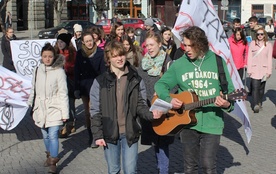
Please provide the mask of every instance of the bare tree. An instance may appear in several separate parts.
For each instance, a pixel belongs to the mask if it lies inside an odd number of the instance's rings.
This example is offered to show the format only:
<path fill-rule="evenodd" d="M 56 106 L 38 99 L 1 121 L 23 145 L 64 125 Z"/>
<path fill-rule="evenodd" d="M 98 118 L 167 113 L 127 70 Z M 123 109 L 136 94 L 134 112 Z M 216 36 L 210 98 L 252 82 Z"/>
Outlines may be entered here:
<path fill-rule="evenodd" d="M 1 5 L 2 5 L 0 8 L 0 14 L 2 14 L 2 11 L 6 9 L 7 3 L 11 0 L 3 0 L 0 4 Z M 0 16 L 0 23 L 3 34 L 5 31 L 5 29 L 3 21 L 1 15 Z"/>
<path fill-rule="evenodd" d="M 58 24 L 61 23 L 61 18 L 64 6 L 67 4 L 66 0 L 52 0 L 54 5 L 54 9 L 57 17 L 57 22 Z"/>
<path fill-rule="evenodd" d="M 95 10 L 99 19 L 101 19 L 102 15 L 102 12 L 108 10 L 109 10 L 109 6 L 108 1 L 104 0 L 96 0 L 96 5 L 95 3 L 96 7 Z"/>

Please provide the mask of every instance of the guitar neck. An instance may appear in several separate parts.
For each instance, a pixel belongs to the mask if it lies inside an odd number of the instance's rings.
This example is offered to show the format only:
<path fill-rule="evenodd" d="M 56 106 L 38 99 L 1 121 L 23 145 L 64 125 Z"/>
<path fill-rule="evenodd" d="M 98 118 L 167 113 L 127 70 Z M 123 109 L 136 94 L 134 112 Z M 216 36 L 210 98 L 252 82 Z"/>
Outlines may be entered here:
<path fill-rule="evenodd" d="M 191 103 L 187 104 L 184 104 L 183 109 L 188 110 L 192 110 L 203 106 L 206 105 L 210 104 L 215 102 L 216 98 L 216 97 L 208 99 L 207 99 Z"/>

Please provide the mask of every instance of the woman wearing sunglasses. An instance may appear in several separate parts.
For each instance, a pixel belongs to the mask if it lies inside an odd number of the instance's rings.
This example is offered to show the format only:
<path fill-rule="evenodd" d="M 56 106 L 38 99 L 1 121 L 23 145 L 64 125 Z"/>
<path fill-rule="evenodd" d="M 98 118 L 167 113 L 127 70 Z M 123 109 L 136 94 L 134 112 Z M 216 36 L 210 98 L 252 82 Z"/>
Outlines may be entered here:
<path fill-rule="evenodd" d="M 272 70 L 272 44 L 268 42 L 268 37 L 266 32 L 264 28 L 259 28 L 256 33 L 256 39 L 250 44 L 249 48 L 248 57 L 247 68 L 247 72 L 250 78 L 251 78 L 252 88 L 253 103 L 252 104 L 254 113 L 258 113 L 261 108 L 262 110 L 262 104 L 265 88 L 266 80 L 271 76 Z"/>

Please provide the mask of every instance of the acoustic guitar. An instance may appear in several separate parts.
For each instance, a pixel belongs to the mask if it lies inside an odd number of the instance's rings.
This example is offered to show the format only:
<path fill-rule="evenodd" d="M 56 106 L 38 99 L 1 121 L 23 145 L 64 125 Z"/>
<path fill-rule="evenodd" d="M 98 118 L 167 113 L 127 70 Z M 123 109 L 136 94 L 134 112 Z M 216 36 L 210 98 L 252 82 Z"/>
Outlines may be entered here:
<path fill-rule="evenodd" d="M 186 125 L 194 125 L 198 122 L 195 116 L 195 109 L 215 102 L 216 98 L 216 97 L 199 101 L 198 96 L 193 92 L 192 92 L 185 91 L 178 94 L 170 94 L 171 98 L 176 98 L 182 101 L 183 103 L 182 107 L 179 109 L 175 110 L 173 109 L 169 110 L 167 114 L 162 115 L 160 119 L 155 119 L 152 123 L 153 129 L 157 134 L 162 136 L 167 135 L 173 135 L 177 133 Z M 247 93 L 245 89 L 236 90 L 236 91 L 226 95 L 224 95 L 221 97 L 229 101 L 239 100 L 243 100 L 247 97 Z M 159 97 L 155 96 L 152 101 L 152 103 Z"/>

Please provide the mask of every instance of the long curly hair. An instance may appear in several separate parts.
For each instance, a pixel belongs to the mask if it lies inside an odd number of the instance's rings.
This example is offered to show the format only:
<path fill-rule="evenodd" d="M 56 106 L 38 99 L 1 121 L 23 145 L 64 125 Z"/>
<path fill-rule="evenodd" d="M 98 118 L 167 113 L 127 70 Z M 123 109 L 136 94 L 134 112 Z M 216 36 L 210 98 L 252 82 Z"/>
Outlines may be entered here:
<path fill-rule="evenodd" d="M 182 36 L 184 39 L 184 37 L 190 40 L 191 44 L 191 45 L 195 51 L 199 53 L 204 55 L 204 54 L 208 52 L 209 48 L 209 44 L 208 39 L 204 31 L 200 28 L 196 26 L 192 26 L 183 32 Z"/>

